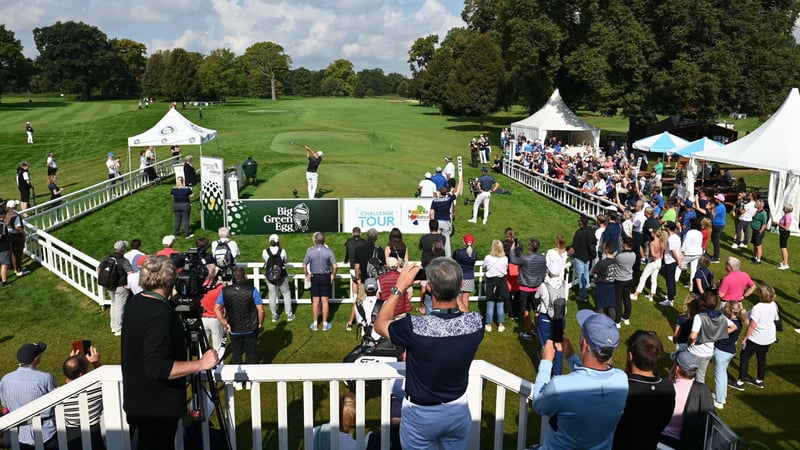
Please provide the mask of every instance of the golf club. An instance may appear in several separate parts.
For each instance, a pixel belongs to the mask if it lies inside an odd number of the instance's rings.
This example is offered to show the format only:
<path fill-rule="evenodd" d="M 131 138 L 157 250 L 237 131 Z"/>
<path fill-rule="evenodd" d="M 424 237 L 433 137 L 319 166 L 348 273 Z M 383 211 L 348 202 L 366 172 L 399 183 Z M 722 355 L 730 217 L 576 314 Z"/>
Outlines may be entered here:
<path fill-rule="evenodd" d="M 290 145 L 295 145 L 303 147 L 306 147 L 303 145 L 299 144 L 292 140 L 290 141 L 289 142 Z"/>

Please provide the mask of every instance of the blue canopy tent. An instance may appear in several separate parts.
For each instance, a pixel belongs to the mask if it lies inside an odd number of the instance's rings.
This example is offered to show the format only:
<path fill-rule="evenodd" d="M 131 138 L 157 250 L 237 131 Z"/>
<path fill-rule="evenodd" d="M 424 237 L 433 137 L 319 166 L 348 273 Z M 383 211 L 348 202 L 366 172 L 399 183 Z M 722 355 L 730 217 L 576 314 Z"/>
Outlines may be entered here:
<path fill-rule="evenodd" d="M 689 158 L 693 153 L 715 148 L 722 147 L 722 143 L 715 141 L 706 137 L 690 142 L 683 146 L 679 146 L 667 151 L 667 153 L 673 156 L 677 155 L 681 157 Z"/>
<path fill-rule="evenodd" d="M 632 146 L 635 149 L 656 153 L 665 153 L 670 150 L 684 146 L 690 142 L 668 132 L 664 132 L 659 134 L 640 139 L 634 142 Z"/>

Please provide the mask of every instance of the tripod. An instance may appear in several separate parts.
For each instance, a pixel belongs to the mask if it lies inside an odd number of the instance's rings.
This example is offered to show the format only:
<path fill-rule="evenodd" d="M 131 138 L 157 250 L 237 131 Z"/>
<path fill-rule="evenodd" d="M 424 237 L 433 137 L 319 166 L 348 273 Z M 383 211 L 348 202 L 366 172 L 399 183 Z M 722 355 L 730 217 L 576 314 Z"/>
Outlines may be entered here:
<path fill-rule="evenodd" d="M 219 390 L 214 379 L 212 369 L 201 372 L 190 374 L 189 384 L 191 389 L 191 408 L 189 413 L 193 421 L 200 422 L 207 420 L 207 400 L 212 400 L 219 428 L 225 438 L 226 449 L 233 449 L 227 429 L 228 418 L 219 396 Z M 190 318 L 182 317 L 189 359 L 199 359 L 209 348 L 209 342 L 199 318 Z M 203 428 L 203 443 L 210 441 L 207 429 Z"/>

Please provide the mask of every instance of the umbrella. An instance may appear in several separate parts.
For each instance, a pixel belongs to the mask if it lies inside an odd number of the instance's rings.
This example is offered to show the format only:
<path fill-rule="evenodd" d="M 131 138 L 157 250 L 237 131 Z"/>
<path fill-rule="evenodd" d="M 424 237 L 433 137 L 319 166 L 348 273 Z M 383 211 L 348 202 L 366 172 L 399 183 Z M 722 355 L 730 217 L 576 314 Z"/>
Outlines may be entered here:
<path fill-rule="evenodd" d="M 715 141 L 706 137 L 690 142 L 685 145 L 676 147 L 666 152 L 671 155 L 678 155 L 682 157 L 688 157 L 695 152 L 702 151 L 714 148 L 723 147 L 722 143 Z"/>
<path fill-rule="evenodd" d="M 657 153 L 664 153 L 672 149 L 684 146 L 690 142 L 668 132 L 663 132 L 663 133 L 643 138 L 634 142 L 632 147 L 635 149 Z"/>

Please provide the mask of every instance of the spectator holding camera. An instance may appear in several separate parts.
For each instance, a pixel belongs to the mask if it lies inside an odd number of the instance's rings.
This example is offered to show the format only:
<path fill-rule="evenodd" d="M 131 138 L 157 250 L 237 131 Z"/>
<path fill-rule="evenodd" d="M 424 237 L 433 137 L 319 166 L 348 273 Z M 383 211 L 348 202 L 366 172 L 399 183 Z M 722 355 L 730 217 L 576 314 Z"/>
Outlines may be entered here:
<path fill-rule="evenodd" d="M 90 346 L 88 353 L 84 354 L 82 350 L 73 350 L 70 356 L 64 362 L 62 368 L 67 384 L 88 373 L 90 364 L 95 369 L 101 366 L 100 355 L 95 346 Z M 104 449 L 105 447 L 100 424 L 103 408 L 101 384 L 96 383 L 87 390 L 88 415 L 92 449 Z M 68 447 L 77 449 L 81 448 L 81 425 L 79 397 L 75 395 L 64 401 L 64 413 L 67 430 Z"/>

